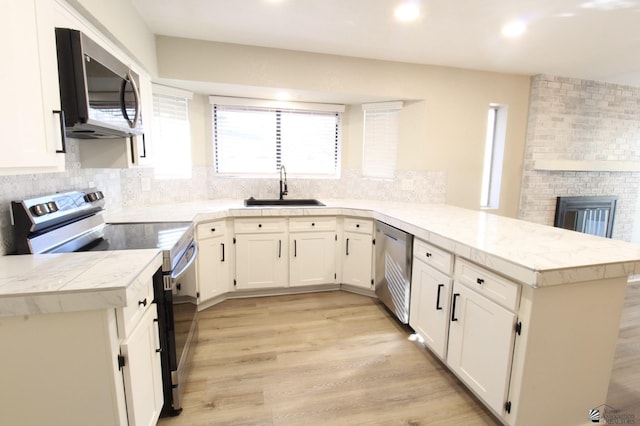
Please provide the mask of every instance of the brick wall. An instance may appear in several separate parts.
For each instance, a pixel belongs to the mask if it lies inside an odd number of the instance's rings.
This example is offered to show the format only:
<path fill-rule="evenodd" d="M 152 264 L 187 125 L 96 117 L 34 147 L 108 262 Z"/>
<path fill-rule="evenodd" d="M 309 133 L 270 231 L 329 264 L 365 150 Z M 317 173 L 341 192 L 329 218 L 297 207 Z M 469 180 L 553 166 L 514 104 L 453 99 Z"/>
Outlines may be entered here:
<path fill-rule="evenodd" d="M 581 172 L 534 170 L 534 160 L 615 161 L 640 161 L 640 88 L 539 74 L 532 79 L 529 115 L 519 213 L 519 218 L 537 223 L 553 225 L 556 196 L 604 195 L 615 195 L 619 197 L 612 238 L 631 241 L 640 186 L 640 172 L 602 172 L 591 171 Z"/>

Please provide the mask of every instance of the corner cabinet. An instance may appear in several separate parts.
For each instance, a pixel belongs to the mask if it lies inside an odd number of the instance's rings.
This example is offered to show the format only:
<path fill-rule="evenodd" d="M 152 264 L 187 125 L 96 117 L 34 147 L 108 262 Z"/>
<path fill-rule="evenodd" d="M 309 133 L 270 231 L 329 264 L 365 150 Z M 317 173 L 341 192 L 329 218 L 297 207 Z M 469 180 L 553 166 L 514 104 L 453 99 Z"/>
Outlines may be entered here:
<path fill-rule="evenodd" d="M 102 309 L 8 317 L 0 317 L 0 337 L 5 349 L 0 352 L 0 361 L 4 367 L 0 372 L 0 382 L 20 385 L 0 387 L 0 397 L 7 408 L 0 411 L 0 425 L 36 425 L 43 424 L 77 426 L 89 424 L 100 426 L 151 426 L 157 423 L 163 404 L 163 391 L 156 305 L 153 301 L 153 271 L 150 265 L 131 286 L 126 292 L 127 304 L 124 308 Z"/>
<path fill-rule="evenodd" d="M 257 289 L 286 287 L 288 283 L 288 253 L 287 218 L 244 218 L 235 220 L 234 227 L 236 238 L 236 289 Z"/>
<path fill-rule="evenodd" d="M 337 226 L 335 217 L 289 218 L 290 277 L 289 286 L 294 287 L 335 283 L 337 278 L 336 265 Z"/>
<path fill-rule="evenodd" d="M 204 302 L 233 290 L 231 274 L 233 267 L 235 253 L 231 229 L 226 220 L 218 220 L 199 224 L 196 228 L 196 237 L 198 242 L 199 250 L 196 267 L 198 279 L 198 287 L 196 295 L 199 303 Z"/>
<path fill-rule="evenodd" d="M 343 226 L 342 269 L 342 283 L 371 290 L 373 289 L 373 234 L 374 228 L 372 220 L 351 218 L 344 218 Z"/>
<path fill-rule="evenodd" d="M 0 121 L 5 132 L 0 140 L 0 174 L 13 174 L 60 171 L 64 169 L 64 123 L 60 111 L 60 102 L 55 37 L 54 8 L 56 3 L 52 0 L 0 0 L 2 13 L 0 35 L 5 42 L 0 48 L 3 64 L 0 68 L 0 79 L 3 85 L 3 97 L 9 101 L 3 102 L 0 111 Z M 19 42 L 10 42 L 18 37 Z"/>

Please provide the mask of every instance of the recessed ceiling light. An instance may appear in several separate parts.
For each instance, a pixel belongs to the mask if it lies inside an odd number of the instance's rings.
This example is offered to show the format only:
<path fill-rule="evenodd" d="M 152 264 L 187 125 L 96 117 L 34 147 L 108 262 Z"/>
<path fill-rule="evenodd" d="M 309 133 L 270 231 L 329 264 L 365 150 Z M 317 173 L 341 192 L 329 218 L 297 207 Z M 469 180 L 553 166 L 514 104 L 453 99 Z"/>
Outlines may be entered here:
<path fill-rule="evenodd" d="M 523 21 L 518 20 L 512 21 L 503 26 L 501 33 L 506 37 L 518 37 L 522 35 L 526 30 L 526 25 Z"/>
<path fill-rule="evenodd" d="M 412 21 L 417 19 L 420 15 L 420 9 L 416 3 L 408 2 L 409 3 L 404 3 L 400 5 L 395 9 L 394 14 L 396 18 L 401 21 Z"/>
<path fill-rule="evenodd" d="M 283 101 L 287 101 L 291 100 L 291 96 L 290 93 L 283 91 L 279 91 L 281 92 L 277 92 L 275 96 L 276 100 Z"/>

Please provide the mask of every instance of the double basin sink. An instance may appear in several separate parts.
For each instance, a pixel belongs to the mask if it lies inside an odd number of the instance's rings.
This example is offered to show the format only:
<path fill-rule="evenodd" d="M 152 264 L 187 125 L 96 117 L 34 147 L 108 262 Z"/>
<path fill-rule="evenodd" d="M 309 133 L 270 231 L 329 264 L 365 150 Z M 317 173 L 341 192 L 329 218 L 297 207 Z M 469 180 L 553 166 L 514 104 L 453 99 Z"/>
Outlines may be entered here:
<path fill-rule="evenodd" d="M 324 206 L 324 204 L 316 199 L 256 199 L 252 197 L 244 200 L 244 204 L 248 207 L 255 206 Z"/>

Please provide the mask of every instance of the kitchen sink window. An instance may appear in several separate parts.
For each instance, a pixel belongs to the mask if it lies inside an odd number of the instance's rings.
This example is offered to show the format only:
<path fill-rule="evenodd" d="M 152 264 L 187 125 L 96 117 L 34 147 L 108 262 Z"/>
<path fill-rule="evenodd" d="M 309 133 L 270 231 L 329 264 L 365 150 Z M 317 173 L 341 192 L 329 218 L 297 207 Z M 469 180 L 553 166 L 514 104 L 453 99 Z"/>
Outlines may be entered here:
<path fill-rule="evenodd" d="M 221 175 L 249 177 L 277 176 L 281 166 L 286 165 L 288 176 L 338 178 L 340 173 L 341 116 L 345 106 L 339 105 L 299 103 L 232 98 L 211 97 L 215 171 Z"/>
<path fill-rule="evenodd" d="M 189 102 L 193 96 L 190 92 L 165 86 L 153 85 L 153 139 L 154 173 L 156 178 L 163 179 L 190 178 L 192 169 L 190 128 L 189 119 Z"/>
<path fill-rule="evenodd" d="M 388 179 L 394 179 L 396 172 L 398 135 L 399 135 L 399 116 L 403 105 L 401 101 L 393 102 L 371 103 L 362 105 L 364 116 L 363 166 L 362 173 L 364 177 Z"/>

